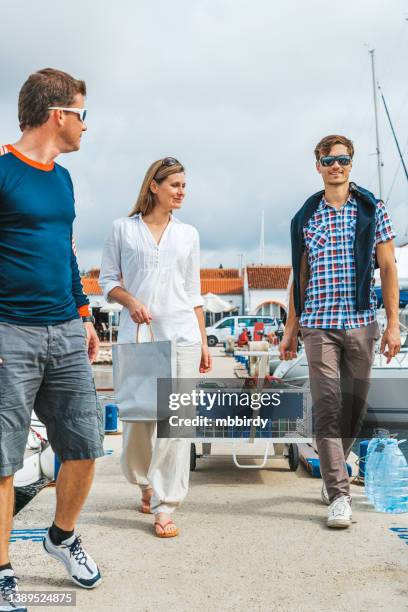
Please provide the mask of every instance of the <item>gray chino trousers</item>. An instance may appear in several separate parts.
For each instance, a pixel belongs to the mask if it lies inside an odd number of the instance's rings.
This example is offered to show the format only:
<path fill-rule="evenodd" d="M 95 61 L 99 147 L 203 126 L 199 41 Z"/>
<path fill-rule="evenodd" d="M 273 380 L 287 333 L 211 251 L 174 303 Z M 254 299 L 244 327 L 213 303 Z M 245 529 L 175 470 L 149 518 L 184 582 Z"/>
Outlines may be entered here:
<path fill-rule="evenodd" d="M 309 366 L 310 384 L 313 405 L 314 427 L 322 477 L 326 485 L 329 498 L 331 502 L 341 495 L 350 496 L 350 487 L 346 461 L 354 441 L 361 429 L 367 410 L 366 398 L 369 390 L 370 374 L 374 356 L 375 342 L 380 336 L 378 322 L 373 322 L 367 326 L 353 329 L 326 329 L 301 327 L 301 332 L 304 343 Z"/>

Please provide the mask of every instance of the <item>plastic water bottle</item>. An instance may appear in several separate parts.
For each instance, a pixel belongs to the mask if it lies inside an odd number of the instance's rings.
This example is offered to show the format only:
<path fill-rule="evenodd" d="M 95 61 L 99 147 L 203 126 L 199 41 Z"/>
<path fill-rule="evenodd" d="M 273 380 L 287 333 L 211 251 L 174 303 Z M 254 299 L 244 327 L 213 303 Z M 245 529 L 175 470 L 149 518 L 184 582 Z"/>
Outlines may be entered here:
<path fill-rule="evenodd" d="M 378 455 L 374 456 L 373 452 L 380 439 L 385 439 L 389 438 L 390 434 L 388 430 L 382 429 L 375 429 L 373 437 L 370 441 L 367 448 L 367 452 L 365 458 L 364 471 L 364 475 L 365 493 L 370 503 L 373 503 L 373 479 L 374 465 L 379 459 Z"/>
<path fill-rule="evenodd" d="M 371 490 L 370 488 L 371 497 L 370 501 L 376 508 L 382 504 L 382 499 L 385 490 L 384 488 L 385 484 L 388 480 L 387 475 L 387 460 L 389 460 L 391 449 L 397 444 L 397 440 L 394 438 L 380 438 L 377 442 L 373 449 L 369 467 L 369 481 L 371 484 Z"/>
<path fill-rule="evenodd" d="M 397 445 L 393 453 L 391 463 L 390 475 L 392 479 L 389 487 L 386 492 L 384 503 L 384 511 L 394 513 L 403 513 L 408 512 L 408 464 L 404 455 L 399 447 L 400 444 L 406 440 L 401 440 Z"/>
<path fill-rule="evenodd" d="M 390 513 L 399 513 L 408 512 L 408 464 L 404 456 L 399 447 L 400 442 L 395 439 L 390 438 L 379 440 L 373 452 L 378 458 L 373 464 L 373 495 L 375 510 Z"/>

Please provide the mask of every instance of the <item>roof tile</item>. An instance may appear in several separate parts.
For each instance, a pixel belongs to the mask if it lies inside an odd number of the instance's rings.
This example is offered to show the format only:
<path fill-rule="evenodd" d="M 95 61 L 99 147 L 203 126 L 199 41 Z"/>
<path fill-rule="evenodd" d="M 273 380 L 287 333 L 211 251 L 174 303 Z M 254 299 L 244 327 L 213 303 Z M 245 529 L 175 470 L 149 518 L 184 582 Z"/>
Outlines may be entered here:
<path fill-rule="evenodd" d="M 262 266 L 247 266 L 248 285 L 250 289 L 286 289 L 288 284 L 291 270 L 291 266 L 287 265 L 264 265 Z"/>
<path fill-rule="evenodd" d="M 243 282 L 242 278 L 201 278 L 201 294 L 204 295 L 208 293 L 219 294 L 243 294 Z"/>
<path fill-rule="evenodd" d="M 238 269 L 218 268 L 202 268 L 200 272 L 201 279 L 214 279 L 218 278 L 221 279 L 232 279 L 232 278 L 236 279 L 240 278 Z"/>
<path fill-rule="evenodd" d="M 100 286 L 97 278 L 91 278 L 82 276 L 81 279 L 82 284 L 84 292 L 87 295 L 102 295 L 103 293 L 102 289 Z"/>

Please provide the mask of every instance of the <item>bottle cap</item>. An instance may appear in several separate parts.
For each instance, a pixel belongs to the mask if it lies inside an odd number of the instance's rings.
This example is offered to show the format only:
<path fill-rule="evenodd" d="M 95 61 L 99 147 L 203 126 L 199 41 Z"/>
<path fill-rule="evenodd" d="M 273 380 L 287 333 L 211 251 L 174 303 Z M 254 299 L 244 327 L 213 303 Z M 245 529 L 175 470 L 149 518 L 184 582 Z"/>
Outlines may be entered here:
<path fill-rule="evenodd" d="M 381 428 L 377 428 L 375 429 L 374 430 L 374 437 L 383 438 L 385 438 L 390 437 L 390 433 L 389 430 Z"/>

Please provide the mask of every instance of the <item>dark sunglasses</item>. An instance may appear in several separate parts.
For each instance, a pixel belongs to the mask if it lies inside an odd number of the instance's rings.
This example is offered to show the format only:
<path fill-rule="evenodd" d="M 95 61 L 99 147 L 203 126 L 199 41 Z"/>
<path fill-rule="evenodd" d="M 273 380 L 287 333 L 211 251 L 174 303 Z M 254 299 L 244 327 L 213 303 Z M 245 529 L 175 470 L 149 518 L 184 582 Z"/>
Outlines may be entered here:
<path fill-rule="evenodd" d="M 169 167 L 180 164 L 180 162 L 176 159 L 172 157 L 167 157 L 162 160 L 162 165 L 168 167 Z"/>
<path fill-rule="evenodd" d="M 320 164 L 324 167 L 328 167 L 333 166 L 336 161 L 342 166 L 346 166 L 350 165 L 351 161 L 351 156 L 347 155 L 340 155 L 336 156 L 324 156 L 320 158 Z"/>
<path fill-rule="evenodd" d="M 175 158 L 171 157 L 167 157 L 162 160 L 161 166 L 157 171 L 154 178 L 155 178 L 158 173 L 159 172 L 161 167 L 165 166 L 166 167 L 171 167 L 177 165 L 181 165 L 179 161 Z"/>

